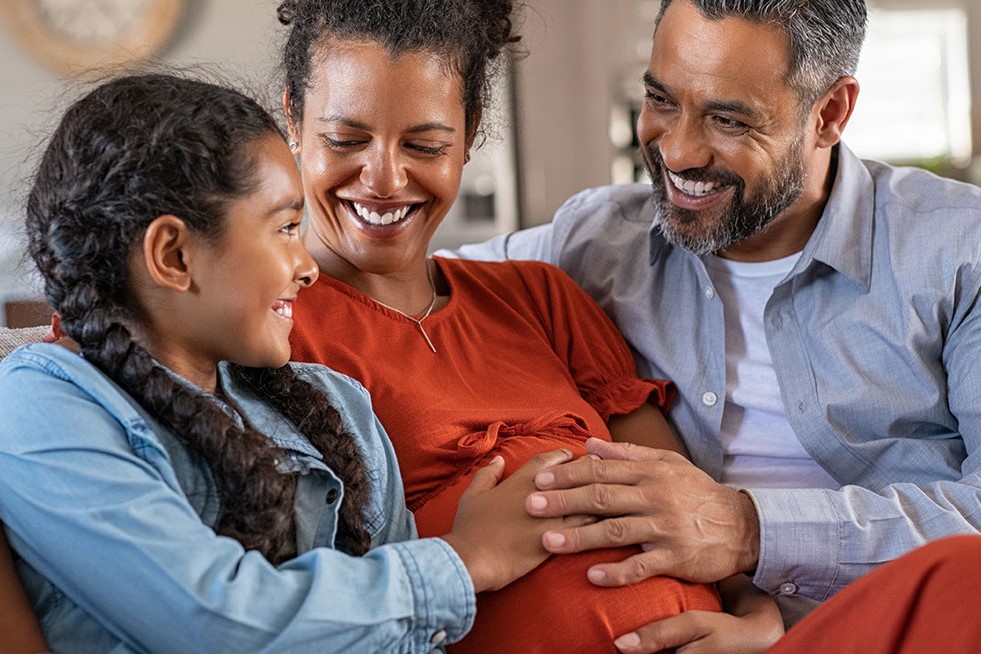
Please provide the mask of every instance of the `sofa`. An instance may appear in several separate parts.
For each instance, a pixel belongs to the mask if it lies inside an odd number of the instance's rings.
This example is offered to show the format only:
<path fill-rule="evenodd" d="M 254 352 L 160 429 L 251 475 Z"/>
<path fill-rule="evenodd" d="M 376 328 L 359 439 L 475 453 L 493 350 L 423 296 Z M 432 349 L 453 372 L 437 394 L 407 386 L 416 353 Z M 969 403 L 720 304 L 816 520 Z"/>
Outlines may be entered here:
<path fill-rule="evenodd" d="M 50 331 L 50 326 L 45 326 L 17 328 L 0 327 L 0 360 L 6 356 L 16 348 L 25 344 L 40 342 L 45 334 Z"/>

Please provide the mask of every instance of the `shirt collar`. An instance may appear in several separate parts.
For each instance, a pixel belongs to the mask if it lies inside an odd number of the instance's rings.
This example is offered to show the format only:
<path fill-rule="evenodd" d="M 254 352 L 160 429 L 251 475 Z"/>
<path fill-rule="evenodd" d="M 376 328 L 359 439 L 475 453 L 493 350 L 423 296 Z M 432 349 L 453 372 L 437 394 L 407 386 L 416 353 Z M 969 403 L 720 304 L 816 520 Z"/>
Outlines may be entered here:
<path fill-rule="evenodd" d="M 869 291 L 872 273 L 872 248 L 875 194 L 874 182 L 868 170 L 859 158 L 843 144 L 836 147 L 837 171 L 831 193 L 818 224 L 804 249 L 801 263 L 805 265 L 811 260 L 820 261 L 839 272 L 865 291 Z"/>
<path fill-rule="evenodd" d="M 875 193 L 873 179 L 861 160 L 843 144 L 838 144 L 833 155 L 837 160 L 837 171 L 831 193 L 818 224 L 804 249 L 797 269 L 802 270 L 812 261 L 819 261 L 831 267 L 868 292 L 871 281 L 871 247 L 872 243 Z M 658 227 L 652 224 L 649 232 L 650 252 L 649 262 L 652 266 L 672 248 L 662 236 Z"/>
<path fill-rule="evenodd" d="M 253 428 L 268 437 L 280 448 L 295 451 L 316 459 L 322 459 L 322 454 L 297 430 L 295 426 L 263 399 L 259 398 L 251 388 L 237 382 L 231 371 L 231 365 L 226 361 L 221 361 L 218 370 L 221 387 L 228 398 Z"/>

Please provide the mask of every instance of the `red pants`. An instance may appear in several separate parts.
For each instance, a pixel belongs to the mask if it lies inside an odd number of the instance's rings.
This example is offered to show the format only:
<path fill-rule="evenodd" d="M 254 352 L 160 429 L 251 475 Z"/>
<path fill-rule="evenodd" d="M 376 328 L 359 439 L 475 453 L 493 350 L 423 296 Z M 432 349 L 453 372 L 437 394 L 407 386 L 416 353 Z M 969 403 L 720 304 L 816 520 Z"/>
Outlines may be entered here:
<path fill-rule="evenodd" d="M 976 606 L 981 593 L 981 535 L 947 537 L 927 544 L 883 566 L 848 586 L 788 631 L 784 637 L 768 650 L 767 654 L 826 653 L 831 654 L 920 654 L 924 653 L 975 654 L 981 651 L 981 616 Z"/>

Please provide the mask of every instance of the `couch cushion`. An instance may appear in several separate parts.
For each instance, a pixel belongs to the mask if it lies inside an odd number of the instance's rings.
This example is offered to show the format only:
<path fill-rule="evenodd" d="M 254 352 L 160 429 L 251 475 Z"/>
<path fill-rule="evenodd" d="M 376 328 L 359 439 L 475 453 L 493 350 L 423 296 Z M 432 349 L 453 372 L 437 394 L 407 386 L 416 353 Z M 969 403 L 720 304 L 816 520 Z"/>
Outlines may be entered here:
<path fill-rule="evenodd" d="M 43 336 L 50 331 L 50 326 L 41 326 L 37 327 L 15 328 L 0 327 L 0 360 L 21 345 L 32 343 L 40 342 Z"/>

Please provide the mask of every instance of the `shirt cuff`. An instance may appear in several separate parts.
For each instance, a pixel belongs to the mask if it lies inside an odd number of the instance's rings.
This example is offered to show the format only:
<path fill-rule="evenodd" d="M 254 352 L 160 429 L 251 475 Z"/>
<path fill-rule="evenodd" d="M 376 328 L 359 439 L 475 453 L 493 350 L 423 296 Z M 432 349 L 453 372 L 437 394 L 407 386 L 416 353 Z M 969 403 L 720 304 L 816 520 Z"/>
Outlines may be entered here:
<path fill-rule="evenodd" d="M 756 507 L 760 525 L 760 540 L 759 559 L 753 580 L 756 586 L 772 594 L 790 596 L 798 595 L 822 601 L 838 590 L 837 581 L 841 555 L 840 521 L 834 509 L 831 492 L 826 489 L 741 489 L 751 497 Z"/>
<path fill-rule="evenodd" d="M 425 648 L 434 648 L 445 642 L 455 642 L 463 638 L 472 628 L 476 612 L 475 591 L 470 577 L 462 561 L 450 545 L 440 538 L 428 538 L 387 545 L 394 548 L 402 560 L 408 575 L 417 610 L 416 614 L 421 621 L 420 629 L 424 630 L 428 626 L 427 642 L 419 643 Z"/>

